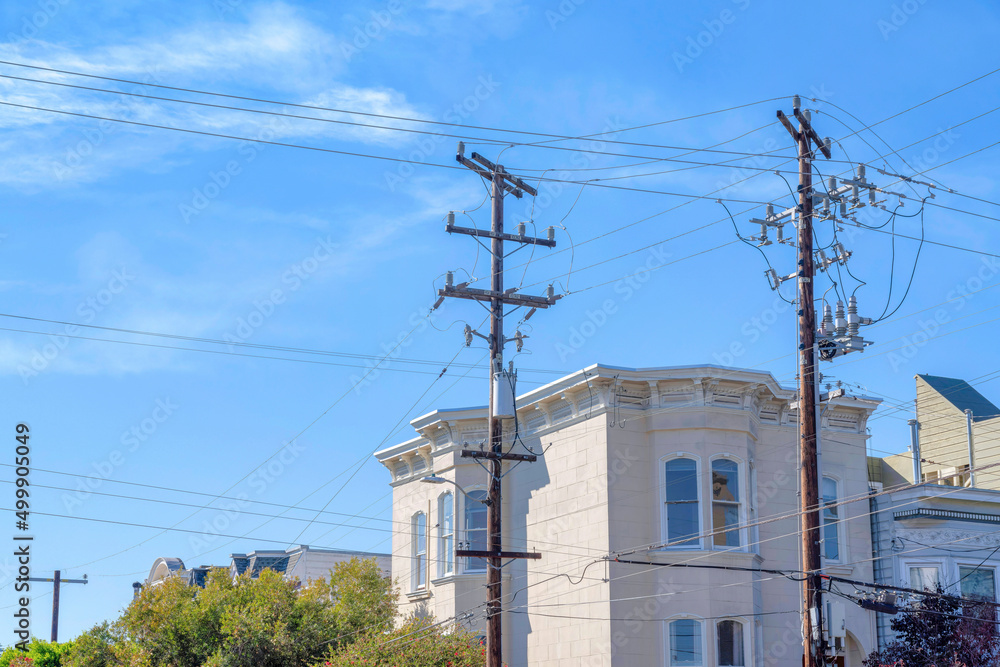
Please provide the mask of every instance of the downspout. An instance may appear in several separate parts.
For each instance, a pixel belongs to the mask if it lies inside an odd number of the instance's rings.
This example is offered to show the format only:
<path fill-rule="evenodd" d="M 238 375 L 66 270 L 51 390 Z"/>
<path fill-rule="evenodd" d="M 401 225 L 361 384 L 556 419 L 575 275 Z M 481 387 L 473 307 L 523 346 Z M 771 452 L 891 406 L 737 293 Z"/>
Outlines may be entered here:
<path fill-rule="evenodd" d="M 910 427 L 911 443 L 910 449 L 913 459 L 912 463 L 913 467 L 913 484 L 921 484 L 923 480 L 922 473 L 922 462 L 920 449 L 919 436 L 918 432 L 920 427 L 919 423 L 916 419 L 912 419 L 907 421 Z"/>
<path fill-rule="evenodd" d="M 970 482 L 971 487 L 976 488 L 975 458 L 974 453 L 973 428 L 973 413 L 971 409 L 966 409 L 965 412 L 967 420 L 967 428 L 968 450 L 969 460 Z"/>

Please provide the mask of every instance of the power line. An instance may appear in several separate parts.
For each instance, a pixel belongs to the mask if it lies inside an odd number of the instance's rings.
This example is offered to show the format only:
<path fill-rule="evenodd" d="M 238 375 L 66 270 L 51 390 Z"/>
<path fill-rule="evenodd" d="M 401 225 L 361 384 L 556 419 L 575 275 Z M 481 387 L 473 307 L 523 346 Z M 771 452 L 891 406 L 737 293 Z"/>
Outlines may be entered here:
<path fill-rule="evenodd" d="M 33 69 L 128 84 L 143 87 L 151 87 L 189 93 L 298 108 L 416 123 L 463 128 L 468 129 L 534 136 L 560 141 L 585 139 L 610 133 L 604 132 L 580 136 L 564 135 L 471 125 L 367 112 L 356 110 L 349 110 L 279 101 L 220 93 L 188 88 L 102 76 L 74 71 L 0 60 L 0 64 Z M 636 130 L 699 118 L 784 99 L 784 97 L 776 97 L 685 117 L 655 122 L 628 128 L 619 132 Z M 609 143 L 671 149 L 679 148 L 654 144 L 645 144 L 604 139 L 603 143 Z M 107 91 L 122 94 L 133 94 L 120 91 Z"/>
<path fill-rule="evenodd" d="M 285 450 L 287 446 L 293 443 L 332 410 L 387 359 L 414 333 L 422 322 L 418 322 L 412 329 L 403 336 L 397 342 L 378 363 L 374 364 L 364 375 L 355 382 L 343 393 L 325 410 L 302 429 L 292 438 L 276 450 L 262 462 L 249 471 L 242 477 L 222 492 L 219 496 L 225 495 L 276 456 Z M 158 536 L 158 535 L 147 539 L 123 550 L 85 563 L 76 567 L 83 567 L 99 561 L 114 557 L 141 545 Z M 173 525 L 176 526 L 195 515 L 197 511 Z"/>
<path fill-rule="evenodd" d="M 213 108 L 304 120 L 368 128 L 373 130 L 392 131 L 458 139 L 466 141 L 498 146 L 514 146 L 618 157 L 644 159 L 654 162 L 662 161 L 688 163 L 699 166 L 716 166 L 729 167 L 724 163 L 710 163 L 682 160 L 678 156 L 664 157 L 644 156 L 551 145 L 543 142 L 525 143 L 493 138 L 443 133 L 416 129 L 382 125 L 374 125 L 350 121 L 299 115 L 279 112 L 163 97 L 134 92 L 113 90 L 0 74 L 0 78 L 106 93 Z M 783 156 L 767 156 L 739 151 L 717 151 L 712 148 L 698 148 L 602 140 L 603 143 L 621 143 L 629 145 L 684 151 L 683 156 L 701 152 L 713 152 L 736 155 L 741 159 L 745 157 L 768 157 L 779 159 Z M 360 112 L 345 110 L 341 113 L 356 114 Z M 576 137 L 557 138 L 557 140 L 576 139 Z M 766 168 L 757 168 L 767 172 Z"/>
<path fill-rule="evenodd" d="M 211 137 L 314 151 L 347 156 L 434 167 L 452 170 L 461 168 L 453 165 L 429 162 L 320 147 L 244 137 L 222 133 L 191 129 L 81 113 L 36 106 L 0 101 L 0 105 L 12 107 L 126 124 L 155 129 L 160 129 Z M 586 184 L 594 187 L 659 195 L 685 197 L 695 199 L 705 199 L 711 197 L 607 184 L 594 181 L 588 182 L 549 178 L 541 178 L 538 180 L 576 185 Z M 734 199 L 727 198 L 726 201 L 763 205 L 767 203 L 752 200 Z"/>
<path fill-rule="evenodd" d="M 308 354 L 341 357 L 353 359 L 380 360 L 381 356 L 285 346 L 253 343 L 242 341 L 206 338 L 159 332 L 118 328 L 6 313 L 0 313 L 0 317 L 4 317 L 74 327 L 81 327 L 113 332 L 173 339 L 203 343 Z M 398 363 L 435 366 L 439 368 L 448 365 L 465 368 L 474 368 L 472 364 L 456 363 L 448 364 L 447 362 L 431 360 L 399 357 L 392 357 L 391 362 Z M 536 369 L 524 368 L 525 372 L 535 372 L 551 374 L 564 374 L 564 371 L 548 369 Z M 105 339 L 89 338 L 86 340 L 96 340 L 106 342 L 118 342 L 128 344 L 130 342 Z M 22 333 L 47 333 L 5 329 Z M 207 351 L 188 348 L 170 348 L 197 351 Z M 270 357 L 260 357 L 287 360 L 293 359 Z M 63 336 L 59 332 L 47 335 Z M 367 367 L 354 365 L 348 367 Z"/>

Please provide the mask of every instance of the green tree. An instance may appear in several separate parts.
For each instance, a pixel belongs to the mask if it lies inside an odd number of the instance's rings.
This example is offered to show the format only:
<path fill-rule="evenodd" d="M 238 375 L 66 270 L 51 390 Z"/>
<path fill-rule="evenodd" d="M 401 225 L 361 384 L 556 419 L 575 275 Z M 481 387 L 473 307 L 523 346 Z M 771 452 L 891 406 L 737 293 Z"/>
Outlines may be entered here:
<path fill-rule="evenodd" d="M 435 624 L 430 618 L 413 618 L 391 632 L 369 631 L 353 642 L 331 652 L 324 661 L 317 663 L 315 667 L 345 667 L 351 665 L 363 665 L 373 667 L 397 667 L 403 665 L 407 667 L 483 667 L 486 663 L 485 650 L 479 639 L 464 629 Z"/>
<path fill-rule="evenodd" d="M 375 559 L 354 559 L 336 564 L 329 580 L 319 580 L 304 592 L 304 597 L 316 603 L 328 601 L 333 603 L 332 612 L 336 625 L 335 640 L 327 642 L 334 647 L 351 642 L 357 636 L 370 629 L 381 631 L 392 628 L 397 616 L 396 605 L 399 593 L 389 578 L 383 575 Z"/>
<path fill-rule="evenodd" d="M 991 667 L 997 665 L 1000 658 L 1000 641 L 994 623 L 996 610 L 992 603 L 968 603 L 943 594 L 943 589 L 938 585 L 937 595 L 927 595 L 913 607 L 891 619 L 891 627 L 898 637 L 883 650 L 874 652 L 865 660 L 865 667 Z"/>
<path fill-rule="evenodd" d="M 323 663 L 323 655 L 340 664 L 341 656 L 374 655 L 409 665 L 482 666 L 482 647 L 467 633 L 456 629 L 450 634 L 428 620 L 411 620 L 396 629 L 398 591 L 391 580 L 382 574 L 375 560 L 354 559 L 338 564 L 328 577 L 302 586 L 267 568 L 255 579 L 246 574 L 234 579 L 227 569 L 212 570 L 203 589 L 189 586 L 179 578 L 169 578 L 142 591 L 115 623 L 98 625 L 80 636 L 64 657 L 63 667 L 303 667 Z M 0 657 L 0 667 L 8 666 Z"/>
<path fill-rule="evenodd" d="M 72 642 L 54 643 L 38 639 L 34 637 L 28 645 L 27 653 L 20 651 L 10 646 L 0 654 L 0 667 L 17 667 L 19 662 L 23 664 L 29 664 L 35 667 L 60 667 L 65 664 L 62 659 L 72 648 Z M 25 659 L 30 659 L 29 663 L 25 663 Z"/>
<path fill-rule="evenodd" d="M 72 647 L 62 656 L 62 667 L 111 667 L 117 663 L 114 652 L 115 638 L 108 622 L 104 622 L 78 636 L 73 642 Z"/>
<path fill-rule="evenodd" d="M 354 559 L 337 565 L 328 578 L 302 586 L 267 568 L 255 579 L 246 574 L 234 580 L 228 570 L 220 568 L 209 573 L 204 589 L 187 586 L 180 578 L 168 578 L 156 586 L 145 588 L 114 624 L 98 626 L 81 636 L 68 667 L 271 667 L 302 667 L 312 664 L 332 648 L 352 641 L 368 628 L 388 629 L 395 620 L 396 593 L 391 581 L 380 572 L 375 560 Z"/>

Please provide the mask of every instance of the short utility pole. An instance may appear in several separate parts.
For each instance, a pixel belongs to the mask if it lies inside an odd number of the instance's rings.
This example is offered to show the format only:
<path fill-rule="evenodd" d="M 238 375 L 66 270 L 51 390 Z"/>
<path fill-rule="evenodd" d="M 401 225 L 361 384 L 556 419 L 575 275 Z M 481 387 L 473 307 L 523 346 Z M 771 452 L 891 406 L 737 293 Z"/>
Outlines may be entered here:
<path fill-rule="evenodd" d="M 83 579 L 61 579 L 61 570 L 54 570 L 54 578 L 44 578 L 30 577 L 26 580 L 36 582 L 52 582 L 54 586 L 53 591 L 52 623 L 51 626 L 51 642 L 58 642 L 58 624 L 60 597 L 60 584 L 87 584 L 88 582 L 85 574 Z"/>
<path fill-rule="evenodd" d="M 448 273 L 445 287 L 439 290 L 439 302 L 445 297 L 455 297 L 489 303 L 490 332 L 487 337 L 466 326 L 466 345 L 470 344 L 474 335 L 487 340 L 489 347 L 489 371 L 490 387 L 488 416 L 489 450 L 462 450 L 462 457 L 489 460 L 490 479 L 487 501 L 487 550 L 456 549 L 456 557 L 486 558 L 487 564 L 487 667 L 502 667 L 502 562 L 506 559 L 539 559 L 540 553 L 502 551 L 502 496 L 503 461 L 536 461 L 536 455 L 504 452 L 502 418 L 514 416 L 515 375 L 512 361 L 509 369 L 503 368 L 503 348 L 509 342 L 515 342 L 519 352 L 525 337 L 518 331 L 511 339 L 504 336 L 504 305 L 529 308 L 525 320 L 537 309 L 549 308 L 558 299 L 550 284 L 546 297 L 515 294 L 516 288 L 505 290 L 503 280 L 504 242 L 512 242 L 524 247 L 528 245 L 555 247 L 554 229 L 549 227 L 546 239 L 525 236 L 525 223 L 519 223 L 516 234 L 504 233 L 504 198 L 507 193 L 520 199 L 525 192 L 534 197 L 538 192 L 521 179 L 506 172 L 503 166 L 492 162 L 474 151 L 468 159 L 464 154 L 464 144 L 459 142 L 456 160 L 491 184 L 492 211 L 490 231 L 454 226 L 454 213 L 448 215 L 447 232 L 492 239 L 488 251 L 491 256 L 491 282 L 489 290 L 469 288 L 467 283 L 454 285 L 452 273 Z"/>

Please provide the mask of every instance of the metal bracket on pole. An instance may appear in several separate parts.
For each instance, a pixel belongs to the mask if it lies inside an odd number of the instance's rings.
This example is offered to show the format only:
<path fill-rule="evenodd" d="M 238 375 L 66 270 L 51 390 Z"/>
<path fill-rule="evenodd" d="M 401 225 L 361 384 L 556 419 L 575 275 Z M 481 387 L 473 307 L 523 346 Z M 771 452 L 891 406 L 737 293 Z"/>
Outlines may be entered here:
<path fill-rule="evenodd" d="M 469 550 L 455 549 L 455 557 L 487 558 L 504 559 L 540 559 L 543 554 L 535 552 L 516 552 L 500 551 L 496 552 L 483 550 Z"/>

